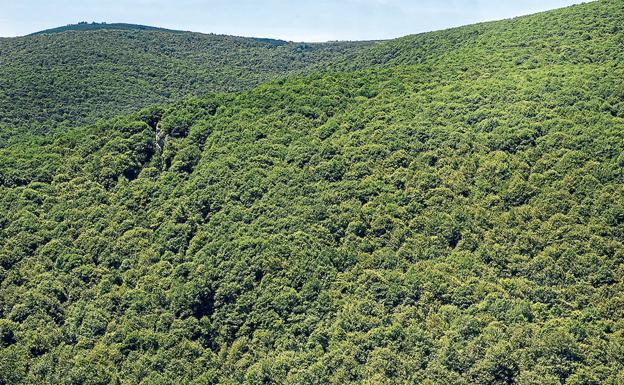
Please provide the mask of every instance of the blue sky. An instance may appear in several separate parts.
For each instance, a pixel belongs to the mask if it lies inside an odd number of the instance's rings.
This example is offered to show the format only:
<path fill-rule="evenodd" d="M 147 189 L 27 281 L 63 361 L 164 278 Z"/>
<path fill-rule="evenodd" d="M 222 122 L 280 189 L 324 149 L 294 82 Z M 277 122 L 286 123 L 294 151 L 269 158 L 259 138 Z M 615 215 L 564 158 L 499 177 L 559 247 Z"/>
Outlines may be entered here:
<path fill-rule="evenodd" d="M 249 36 L 278 38 L 296 41 L 311 41 L 384 39 L 478 22 L 512 17 L 565 6 L 583 2 L 572 0 L 318 0 L 312 1 L 300 0 L 113 0 L 0 0 L 0 36 L 13 36 L 22 35 L 44 29 L 81 21 L 97 21 L 134 23 L 201 32 Z"/>

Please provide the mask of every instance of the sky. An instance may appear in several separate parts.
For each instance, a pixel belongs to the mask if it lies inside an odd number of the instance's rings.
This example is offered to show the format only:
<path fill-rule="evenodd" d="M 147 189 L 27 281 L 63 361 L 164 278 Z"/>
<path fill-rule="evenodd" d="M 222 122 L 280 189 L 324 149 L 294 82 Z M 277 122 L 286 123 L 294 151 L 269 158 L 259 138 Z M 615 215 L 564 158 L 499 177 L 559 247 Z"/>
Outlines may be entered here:
<path fill-rule="evenodd" d="M 385 39 L 479 22 L 513 17 L 566 6 L 583 2 L 575 0 L 313 0 L 75 0 L 0 0 L 0 36 L 19 36 L 45 29 L 83 21 L 134 23 L 181 30 L 242 36 L 267 37 L 295 41 L 366 40 Z"/>

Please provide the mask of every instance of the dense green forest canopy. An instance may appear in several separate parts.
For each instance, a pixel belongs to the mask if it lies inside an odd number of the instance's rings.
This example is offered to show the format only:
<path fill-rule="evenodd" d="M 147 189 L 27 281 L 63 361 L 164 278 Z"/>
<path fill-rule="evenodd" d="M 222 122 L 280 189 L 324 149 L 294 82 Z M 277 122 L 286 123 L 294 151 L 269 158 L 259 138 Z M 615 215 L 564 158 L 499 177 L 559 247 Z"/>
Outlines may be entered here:
<path fill-rule="evenodd" d="M 116 28 L 119 24 L 95 25 L 88 24 L 82 29 L 68 28 L 65 32 L 39 34 L 15 38 L 0 38 L 0 125 L 15 128 L 8 137 L 0 137 L 0 146 L 10 140 L 15 133 L 47 133 L 69 128 L 134 111 L 147 106 L 179 100 L 187 96 L 248 89 L 263 82 L 333 60 L 358 47 L 370 45 L 375 42 L 289 43 L 278 40 L 215 35 L 157 29 L 139 29 L 127 24 L 125 28 Z"/>
<path fill-rule="evenodd" d="M 136 24 L 120 23 L 108 23 L 104 22 L 100 23 L 94 22 L 89 23 L 87 22 L 80 22 L 76 24 L 70 24 L 65 26 L 48 29 L 36 32 L 30 35 L 50 34 L 71 31 L 98 30 L 155 30 L 160 31 L 184 33 L 189 31 L 174 30 L 163 28 Z M 276 45 L 285 45 L 290 43 L 284 40 L 268 38 L 261 38 L 256 37 L 246 39 L 255 40 L 261 42 L 270 43 Z"/>
<path fill-rule="evenodd" d="M 80 22 L 75 24 L 69 24 L 65 26 L 57 27 L 44 30 L 33 33 L 30 35 L 52 34 L 70 31 L 103 30 L 154 30 L 172 32 L 184 32 L 157 27 L 135 24 L 122 23 L 90 22 Z"/>
<path fill-rule="evenodd" d="M 614 0 L 591 3 L 522 18 L 420 35 L 358 48 L 360 54 L 309 69 L 310 73 L 273 80 L 245 91 L 190 98 L 61 132 L 53 141 L 22 140 L 0 151 L 0 384 L 367 384 L 618 385 L 624 383 L 624 30 L 624 2 Z"/>

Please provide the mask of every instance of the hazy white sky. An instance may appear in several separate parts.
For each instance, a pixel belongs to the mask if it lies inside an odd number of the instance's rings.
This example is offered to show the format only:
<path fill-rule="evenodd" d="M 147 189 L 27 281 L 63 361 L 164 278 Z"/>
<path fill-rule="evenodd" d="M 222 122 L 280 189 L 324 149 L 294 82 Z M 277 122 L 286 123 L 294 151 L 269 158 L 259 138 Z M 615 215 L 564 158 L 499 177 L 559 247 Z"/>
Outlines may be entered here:
<path fill-rule="evenodd" d="M 48 28 L 84 21 L 126 22 L 199 32 L 275 38 L 297 41 L 353 40 L 384 39 L 478 22 L 512 17 L 565 6 L 583 2 L 572 0 L 318 0 L 312 1 L 300 0 L 54 0 L 0 0 L 0 36 L 12 36 L 23 35 Z"/>

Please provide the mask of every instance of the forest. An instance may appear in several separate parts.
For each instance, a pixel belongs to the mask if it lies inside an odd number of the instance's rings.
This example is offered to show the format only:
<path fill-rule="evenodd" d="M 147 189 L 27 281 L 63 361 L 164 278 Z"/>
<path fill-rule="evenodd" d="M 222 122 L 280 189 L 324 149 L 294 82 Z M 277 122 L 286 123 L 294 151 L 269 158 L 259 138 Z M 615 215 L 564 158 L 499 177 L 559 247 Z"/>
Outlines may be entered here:
<path fill-rule="evenodd" d="M 23 133 L 39 135 L 58 132 L 108 118 L 134 112 L 145 107 L 181 100 L 187 97 L 245 90 L 266 81 L 304 70 L 311 66 L 338 59 L 347 53 L 376 42 L 297 43 L 275 40 L 175 31 L 124 24 L 77 24 L 17 38 L 0 38 L 0 126 L 5 126 L 0 135 L 0 147 L 17 142 L 16 136 L 21 138 Z"/>
<path fill-rule="evenodd" d="M 303 45 L 279 42 L 151 30 L 80 30 L 0 40 L 0 95 L 2 144 L 0 148 L 0 384 L 227 384 L 622 385 L 624 374 L 624 1 L 601 0 L 533 15 L 376 42 Z M 125 70 L 148 76 L 138 60 L 156 60 L 173 57 L 146 91 L 114 78 Z M 76 78 L 70 88 L 60 85 L 77 59 L 118 99 L 78 97 L 94 90 L 93 78 Z M 217 70 L 185 87 L 184 71 L 198 71 L 207 55 L 243 77 Z M 123 54 L 97 60 L 81 40 L 99 40 L 103 51 L 132 41 Z M 44 79 L 60 87 L 46 102 L 49 114 L 37 115 Z M 168 39 L 206 39 L 164 54 Z M 66 46 L 52 60 L 37 44 Z M 38 63 L 51 73 L 41 78 L 30 63 Z"/>

